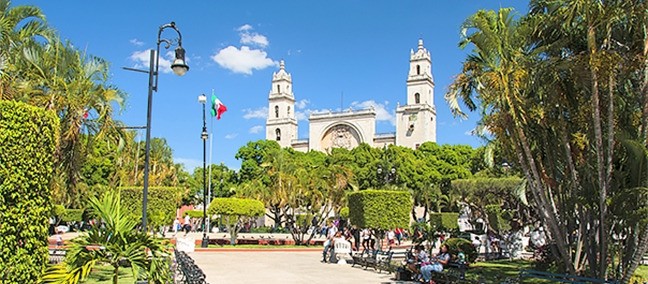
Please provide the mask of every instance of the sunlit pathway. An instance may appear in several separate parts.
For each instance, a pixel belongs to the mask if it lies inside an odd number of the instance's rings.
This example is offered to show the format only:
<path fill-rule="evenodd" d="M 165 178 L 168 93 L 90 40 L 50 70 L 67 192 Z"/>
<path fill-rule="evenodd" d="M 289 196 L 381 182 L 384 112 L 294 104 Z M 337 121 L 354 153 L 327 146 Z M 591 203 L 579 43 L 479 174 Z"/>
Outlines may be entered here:
<path fill-rule="evenodd" d="M 268 252 L 264 251 L 260 252 L 237 252 L 217 251 L 215 252 L 194 252 L 189 254 L 206 274 L 208 282 L 212 284 L 221 283 L 262 283 L 266 284 L 281 283 L 337 284 L 380 283 L 392 283 L 393 274 L 388 274 L 384 271 L 380 274 L 370 268 L 367 270 L 349 265 L 325 264 L 320 262 L 322 253 L 318 251 L 296 252 L 286 252 L 282 251 Z"/>

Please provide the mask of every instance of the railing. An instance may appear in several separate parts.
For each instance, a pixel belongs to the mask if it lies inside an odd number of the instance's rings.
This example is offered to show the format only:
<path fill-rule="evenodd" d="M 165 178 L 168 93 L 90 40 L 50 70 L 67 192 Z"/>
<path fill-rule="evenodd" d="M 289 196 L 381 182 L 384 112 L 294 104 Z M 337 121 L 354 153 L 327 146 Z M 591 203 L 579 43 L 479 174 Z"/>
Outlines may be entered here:
<path fill-rule="evenodd" d="M 175 252 L 176 260 L 176 271 L 178 274 L 176 278 L 176 283 L 195 284 L 207 284 L 205 275 L 203 271 L 197 266 L 192 258 L 184 252 L 176 250 Z"/>

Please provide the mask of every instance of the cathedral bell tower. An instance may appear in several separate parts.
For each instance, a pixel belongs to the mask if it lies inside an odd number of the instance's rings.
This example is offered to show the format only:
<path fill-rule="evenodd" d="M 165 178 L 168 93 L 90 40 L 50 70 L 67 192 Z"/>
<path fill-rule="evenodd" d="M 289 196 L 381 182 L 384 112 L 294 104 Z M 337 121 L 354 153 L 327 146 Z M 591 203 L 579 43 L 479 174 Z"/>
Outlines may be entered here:
<path fill-rule="evenodd" d="M 417 51 L 411 50 L 409 71 L 407 81 L 407 104 L 397 108 L 396 113 L 397 117 L 396 126 L 396 145 L 403 146 L 415 149 L 423 143 L 429 141 L 436 142 L 436 110 L 434 104 L 434 82 L 432 74 L 432 66 L 430 53 L 423 45 L 423 40 L 419 38 Z"/>
<path fill-rule="evenodd" d="M 269 95 L 269 100 L 268 115 L 266 125 L 266 140 L 276 140 L 282 148 L 292 146 L 292 141 L 297 139 L 297 122 L 295 116 L 295 100 L 293 95 L 291 75 L 285 71 L 285 63 L 281 59 L 279 71 L 273 73 L 272 85 Z"/>

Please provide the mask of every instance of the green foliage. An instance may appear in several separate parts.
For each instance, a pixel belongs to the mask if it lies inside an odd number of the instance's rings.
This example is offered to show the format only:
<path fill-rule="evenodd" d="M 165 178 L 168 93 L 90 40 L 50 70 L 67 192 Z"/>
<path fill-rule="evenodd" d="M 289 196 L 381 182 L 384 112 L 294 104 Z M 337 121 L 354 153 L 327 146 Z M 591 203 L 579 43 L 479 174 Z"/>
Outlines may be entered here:
<path fill-rule="evenodd" d="M 340 217 L 344 219 L 348 219 L 349 217 L 349 207 L 344 207 L 340 209 L 340 214 L 339 212 Z"/>
<path fill-rule="evenodd" d="M 430 223 L 442 231 L 458 230 L 458 221 L 459 213 L 451 212 L 444 212 L 442 213 L 430 213 Z"/>
<path fill-rule="evenodd" d="M 475 248 L 470 241 L 462 238 L 450 238 L 445 240 L 443 244 L 448 245 L 449 253 L 454 257 L 456 257 L 460 250 L 466 255 L 466 260 L 471 263 L 475 261 L 478 257 L 478 253 Z"/>
<path fill-rule="evenodd" d="M 66 222 L 79 222 L 83 220 L 83 217 L 84 209 L 65 209 L 64 213 L 61 217 L 61 221 Z"/>
<path fill-rule="evenodd" d="M 188 216 L 191 218 L 202 218 L 203 216 L 203 210 L 188 210 L 184 212 L 184 216 L 190 215 Z"/>
<path fill-rule="evenodd" d="M 382 230 L 390 230 L 398 227 L 405 228 L 409 227 L 409 213 L 412 207 L 412 201 L 409 192 L 397 191 L 369 190 L 348 193 L 349 216 L 352 224 L 356 225 L 362 228 L 372 228 Z"/>
<path fill-rule="evenodd" d="M 265 212 L 265 205 L 260 201 L 251 199 L 231 198 L 215 198 L 210 204 L 207 210 L 208 214 L 213 215 L 217 214 L 221 216 L 222 223 L 226 225 L 229 233 L 230 233 L 230 241 L 233 246 L 236 242 L 237 235 L 241 228 L 241 223 L 250 219 L 250 217 L 262 216 Z"/>
<path fill-rule="evenodd" d="M 54 113 L 22 103 L 0 100 L 0 237 L 0 277 L 9 283 L 35 283 L 39 277 L 47 262 L 47 243 L 49 220 L 52 210 L 50 185 L 53 178 L 54 165 L 59 126 L 58 120 Z"/>
<path fill-rule="evenodd" d="M 496 204 L 490 204 L 485 207 L 486 214 L 487 214 L 490 227 L 500 232 L 510 230 L 511 227 L 508 221 L 504 219 L 503 215 L 503 211 L 500 205 Z"/>
<path fill-rule="evenodd" d="M 149 187 L 148 191 L 147 214 L 148 220 L 147 225 L 154 228 L 163 225 L 167 225 L 172 223 L 176 215 L 176 210 L 180 203 L 180 189 L 172 187 Z M 131 215 L 133 218 L 141 220 L 142 208 L 142 187 L 124 187 L 119 189 L 121 193 L 121 198 L 123 205 Z"/>
<path fill-rule="evenodd" d="M 236 198 L 215 198 L 211 203 L 208 208 L 208 214 L 212 214 L 235 216 L 246 216 L 250 217 L 261 216 L 265 213 L 265 208 L 262 202 L 256 200 Z"/>
<path fill-rule="evenodd" d="M 98 265 L 105 264 L 112 266 L 113 283 L 117 283 L 120 269 L 129 267 L 134 279 L 138 279 L 140 275 L 154 283 L 166 283 L 171 280 L 169 251 L 164 239 L 157 239 L 149 233 L 134 229 L 139 221 L 122 208 L 119 192 L 105 192 L 101 199 L 90 197 L 89 206 L 100 222 L 90 228 L 87 232 L 72 240 L 69 246 L 64 262 L 55 266 L 49 267 L 42 279 L 44 283 L 76 283 L 87 278 L 89 274 L 97 272 L 93 268 Z"/>
<path fill-rule="evenodd" d="M 60 205 L 56 204 L 58 205 L 53 205 L 52 210 L 52 215 L 60 219 L 65 213 L 66 209 L 63 205 Z"/>

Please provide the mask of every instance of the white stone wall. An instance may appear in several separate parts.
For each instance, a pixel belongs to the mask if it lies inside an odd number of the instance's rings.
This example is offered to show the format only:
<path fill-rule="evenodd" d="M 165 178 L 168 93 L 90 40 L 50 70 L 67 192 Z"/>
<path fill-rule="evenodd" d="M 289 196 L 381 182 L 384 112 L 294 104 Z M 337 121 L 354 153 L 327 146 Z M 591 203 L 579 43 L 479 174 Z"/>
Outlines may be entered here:
<path fill-rule="evenodd" d="M 326 152 L 328 147 L 336 143 L 330 140 L 334 135 L 329 131 L 338 125 L 347 126 L 352 130 L 349 137 L 343 139 L 350 139 L 350 149 L 364 142 L 373 146 L 373 139 L 375 135 L 375 118 L 376 114 L 374 110 L 370 109 L 369 110 L 351 111 L 332 113 L 323 113 L 311 114 L 309 120 L 309 149 Z"/>

